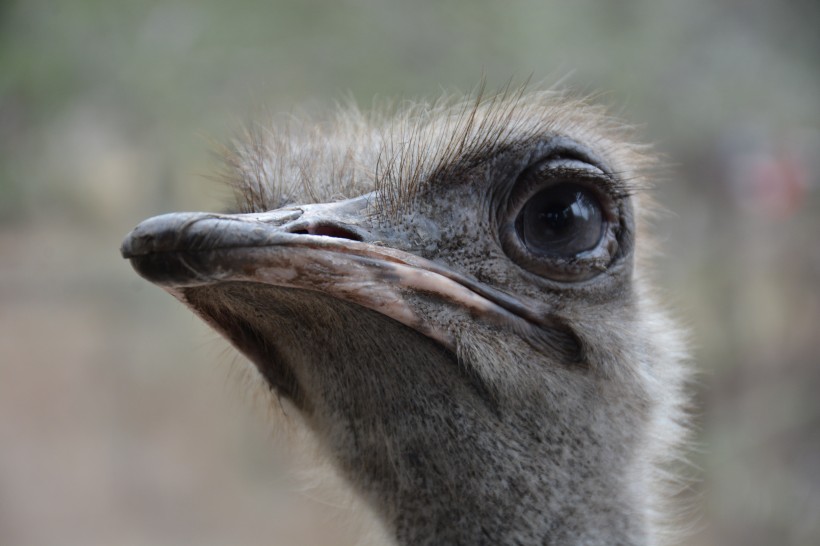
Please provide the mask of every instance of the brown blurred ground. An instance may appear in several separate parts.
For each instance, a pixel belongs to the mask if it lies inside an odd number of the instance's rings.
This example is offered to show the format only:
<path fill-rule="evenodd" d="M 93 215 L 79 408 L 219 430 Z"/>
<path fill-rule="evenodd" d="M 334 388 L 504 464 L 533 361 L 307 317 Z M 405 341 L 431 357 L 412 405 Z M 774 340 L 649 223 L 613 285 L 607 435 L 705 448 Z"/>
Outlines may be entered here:
<path fill-rule="evenodd" d="M 694 359 L 700 372 L 696 393 L 699 448 L 693 458 L 700 481 L 683 495 L 698 515 L 688 544 L 820 544 L 820 67 L 820 12 L 815 2 L 744 1 L 506 2 L 383 3 L 370 0 L 287 2 L 65 2 L 58 5 L 34 0 L 0 5 L 0 545 L 100 544 L 345 544 L 351 541 L 326 504 L 300 492 L 285 455 L 227 376 L 235 357 L 222 341 L 165 294 L 137 278 L 117 253 L 122 236 L 142 218 L 171 210 L 220 209 L 227 193 L 200 176 L 214 167 L 207 139 L 226 140 L 240 122 L 264 105 L 272 110 L 316 109 L 350 93 L 365 108 L 373 96 L 435 96 L 442 87 L 470 89 L 484 73 L 492 89 L 511 77 L 553 80 L 572 71 L 572 85 L 600 91 L 672 159 L 675 175 L 657 194 L 670 213 L 657 224 L 664 256 L 657 275 L 679 317 L 692 331 Z"/>

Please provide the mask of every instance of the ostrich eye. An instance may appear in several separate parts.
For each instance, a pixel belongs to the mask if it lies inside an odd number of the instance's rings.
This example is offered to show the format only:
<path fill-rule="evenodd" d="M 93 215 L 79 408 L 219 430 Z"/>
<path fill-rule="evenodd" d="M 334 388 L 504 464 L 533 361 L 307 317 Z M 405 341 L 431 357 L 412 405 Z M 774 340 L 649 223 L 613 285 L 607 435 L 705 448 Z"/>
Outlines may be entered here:
<path fill-rule="evenodd" d="M 521 267 L 547 280 L 561 282 L 579 282 L 591 279 L 610 269 L 630 248 L 631 234 L 628 195 L 623 194 L 620 181 L 592 162 L 584 159 L 581 152 L 574 154 L 570 150 L 557 152 L 552 156 L 529 167 L 519 174 L 506 199 L 506 204 L 498 209 L 503 218 L 499 221 L 501 245 L 507 256 Z"/>
<path fill-rule="evenodd" d="M 560 183 L 541 191 L 528 200 L 522 209 L 516 221 L 516 229 L 519 237 L 524 244 L 534 255 L 569 258 L 598 247 L 604 232 L 605 222 L 601 206 L 591 192 L 578 184 L 568 183 Z"/>

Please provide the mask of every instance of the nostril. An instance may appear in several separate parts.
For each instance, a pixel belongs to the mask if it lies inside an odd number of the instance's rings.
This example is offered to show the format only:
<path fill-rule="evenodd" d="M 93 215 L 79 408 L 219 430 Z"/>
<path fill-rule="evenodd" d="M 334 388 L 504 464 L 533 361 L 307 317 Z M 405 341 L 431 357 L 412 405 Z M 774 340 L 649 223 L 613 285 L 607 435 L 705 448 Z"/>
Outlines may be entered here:
<path fill-rule="evenodd" d="M 362 237 L 351 230 L 344 227 L 331 225 L 316 225 L 314 226 L 309 226 L 307 232 L 312 235 L 318 235 L 352 240 L 362 242 Z"/>
<path fill-rule="evenodd" d="M 323 225 L 311 225 L 301 229 L 295 230 L 291 230 L 290 233 L 297 234 L 315 235 L 346 239 L 360 242 L 363 240 L 361 236 L 353 231 L 344 227 L 335 225 Z"/>

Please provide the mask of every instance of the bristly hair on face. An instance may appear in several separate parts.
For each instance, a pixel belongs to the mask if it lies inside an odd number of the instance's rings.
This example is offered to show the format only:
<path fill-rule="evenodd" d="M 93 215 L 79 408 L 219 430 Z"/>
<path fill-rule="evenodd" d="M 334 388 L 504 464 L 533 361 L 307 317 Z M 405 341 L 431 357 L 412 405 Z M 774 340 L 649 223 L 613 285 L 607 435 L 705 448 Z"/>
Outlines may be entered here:
<path fill-rule="evenodd" d="M 509 85 L 494 93 L 486 92 L 483 85 L 467 96 L 446 95 L 432 102 L 420 101 L 384 102 L 365 114 L 351 103 L 322 118 L 311 116 L 268 116 L 247 126 L 226 146 L 216 151 L 224 163 L 219 178 L 232 187 L 236 198 L 236 209 L 241 212 L 262 212 L 293 204 L 339 200 L 377 191 L 373 214 L 394 217 L 406 212 L 426 185 L 441 183 L 509 148 L 552 136 L 565 136 L 587 144 L 605 157 L 612 171 L 624 184 L 628 193 L 639 193 L 648 185 L 649 171 L 656 167 L 645 146 L 633 143 L 633 129 L 608 114 L 607 108 L 592 102 L 591 98 L 560 90 L 528 91 L 526 84 L 515 87 Z"/>

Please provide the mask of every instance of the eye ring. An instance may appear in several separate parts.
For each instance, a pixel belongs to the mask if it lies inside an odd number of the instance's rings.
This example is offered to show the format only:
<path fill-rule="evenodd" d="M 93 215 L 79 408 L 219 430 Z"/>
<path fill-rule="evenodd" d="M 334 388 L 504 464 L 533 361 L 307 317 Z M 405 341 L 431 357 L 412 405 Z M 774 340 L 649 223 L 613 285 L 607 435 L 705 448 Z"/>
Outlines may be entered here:
<path fill-rule="evenodd" d="M 550 280 L 566 282 L 577 282 L 592 278 L 607 270 L 618 256 L 618 238 L 621 223 L 620 200 L 607 191 L 612 185 L 612 178 L 599 168 L 585 161 L 554 156 L 527 169 L 518 177 L 509 196 L 501 227 L 501 240 L 505 253 L 524 269 Z"/>

